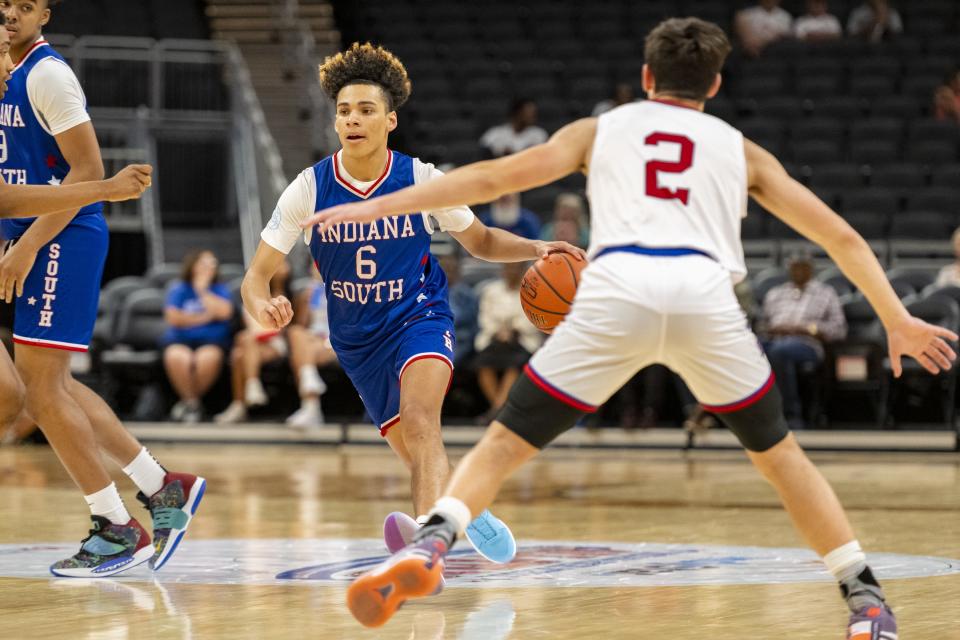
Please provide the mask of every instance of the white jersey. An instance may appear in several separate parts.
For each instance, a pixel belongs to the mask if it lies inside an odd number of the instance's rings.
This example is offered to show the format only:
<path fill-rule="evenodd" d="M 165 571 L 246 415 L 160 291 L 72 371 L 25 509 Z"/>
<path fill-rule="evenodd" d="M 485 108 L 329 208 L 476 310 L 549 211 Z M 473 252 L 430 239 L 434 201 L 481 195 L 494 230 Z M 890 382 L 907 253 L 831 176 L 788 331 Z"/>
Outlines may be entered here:
<path fill-rule="evenodd" d="M 718 118 L 678 104 L 650 100 L 621 106 L 599 116 L 590 166 L 587 192 L 591 207 L 591 258 L 607 247 L 631 245 L 655 249 L 693 249 L 706 254 L 721 264 L 736 283 L 745 277 L 746 270 L 740 236 L 741 219 L 745 217 L 748 193 L 743 134 Z"/>

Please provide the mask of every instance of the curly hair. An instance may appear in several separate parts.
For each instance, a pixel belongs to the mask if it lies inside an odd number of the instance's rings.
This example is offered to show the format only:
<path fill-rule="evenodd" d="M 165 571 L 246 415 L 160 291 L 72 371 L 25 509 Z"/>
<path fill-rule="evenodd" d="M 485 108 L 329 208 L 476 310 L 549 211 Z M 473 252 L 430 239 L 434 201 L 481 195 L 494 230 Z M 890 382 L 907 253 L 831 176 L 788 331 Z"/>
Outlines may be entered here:
<path fill-rule="evenodd" d="M 368 42 L 363 44 L 356 42 L 348 49 L 333 56 L 328 56 L 318 70 L 322 89 L 332 100 L 336 100 L 337 96 L 342 88 L 351 84 L 372 84 L 380 87 L 387 98 L 389 112 L 398 109 L 407 101 L 411 92 L 411 83 L 404 66 L 394 54 L 380 46 L 375 46 Z"/>

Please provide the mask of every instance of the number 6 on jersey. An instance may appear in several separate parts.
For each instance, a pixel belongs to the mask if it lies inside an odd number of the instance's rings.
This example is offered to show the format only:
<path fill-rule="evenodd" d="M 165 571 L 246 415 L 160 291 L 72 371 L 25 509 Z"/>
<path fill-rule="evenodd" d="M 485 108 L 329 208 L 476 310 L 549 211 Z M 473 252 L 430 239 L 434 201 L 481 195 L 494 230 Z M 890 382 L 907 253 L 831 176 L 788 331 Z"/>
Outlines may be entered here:
<path fill-rule="evenodd" d="M 364 253 L 376 254 L 376 248 L 371 245 L 365 245 L 358 249 L 356 255 L 356 271 L 358 278 L 366 280 L 372 279 L 376 276 L 377 266 L 375 260 L 363 257 Z"/>

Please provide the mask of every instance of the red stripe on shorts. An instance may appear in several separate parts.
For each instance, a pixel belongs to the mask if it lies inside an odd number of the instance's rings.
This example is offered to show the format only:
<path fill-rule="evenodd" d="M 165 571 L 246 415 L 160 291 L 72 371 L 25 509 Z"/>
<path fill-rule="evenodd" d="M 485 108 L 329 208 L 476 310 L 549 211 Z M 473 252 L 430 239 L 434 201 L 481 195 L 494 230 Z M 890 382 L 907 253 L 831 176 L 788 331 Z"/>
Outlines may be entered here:
<path fill-rule="evenodd" d="M 580 411 L 591 413 L 597 411 L 597 406 L 590 405 L 579 400 L 555 387 L 542 377 L 528 364 L 524 368 L 524 372 L 535 385 L 552 397 Z"/>
<path fill-rule="evenodd" d="M 766 395 L 774 385 L 775 379 L 773 372 L 771 372 L 767 380 L 758 390 L 741 400 L 729 404 L 721 405 L 712 405 L 702 404 L 703 408 L 712 413 L 730 413 L 744 409 L 756 403 Z"/>

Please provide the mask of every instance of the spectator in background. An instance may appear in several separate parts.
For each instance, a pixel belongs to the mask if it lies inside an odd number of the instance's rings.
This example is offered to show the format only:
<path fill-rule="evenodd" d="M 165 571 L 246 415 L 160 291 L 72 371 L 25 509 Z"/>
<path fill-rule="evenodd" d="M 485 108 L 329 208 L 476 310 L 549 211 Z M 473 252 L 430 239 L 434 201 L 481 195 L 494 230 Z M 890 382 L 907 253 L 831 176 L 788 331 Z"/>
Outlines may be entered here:
<path fill-rule="evenodd" d="M 868 0 L 851 12 L 847 24 L 847 32 L 849 36 L 866 40 L 875 43 L 895 37 L 903 32 L 903 24 L 899 13 L 894 9 L 890 7 L 888 0 Z"/>
<path fill-rule="evenodd" d="M 266 405 L 269 400 L 260 378 L 261 366 L 287 356 L 287 344 L 281 331 L 263 329 L 244 309 L 243 314 L 245 328 L 235 334 L 231 354 L 231 374 L 232 402 L 225 410 L 214 417 L 215 422 L 225 424 L 241 422 L 248 417 L 248 408 Z M 281 296 L 291 299 L 290 284 L 291 271 L 289 263 L 284 261 L 269 283 L 272 297 Z"/>
<path fill-rule="evenodd" d="M 320 398 L 328 389 L 317 368 L 331 366 L 337 359 L 329 338 L 330 332 L 329 328 L 325 287 L 314 264 L 312 271 L 313 281 L 310 287 L 300 294 L 295 301 L 294 322 L 287 328 L 290 347 L 290 365 L 298 384 L 298 392 L 301 403 L 300 408 L 286 419 L 286 424 L 292 427 L 305 429 L 322 426 L 324 421 Z"/>
<path fill-rule="evenodd" d="M 509 121 L 503 124 L 492 127 L 483 134 L 480 140 L 480 145 L 490 157 L 499 157 L 517 152 L 547 141 L 548 135 L 544 129 L 536 125 L 537 121 L 537 108 L 535 102 L 529 99 L 518 99 L 512 104 L 509 115 Z"/>
<path fill-rule="evenodd" d="M 541 222 L 536 213 L 522 207 L 520 195 L 515 193 L 511 193 L 502 196 L 482 209 L 479 216 L 480 220 L 487 226 L 499 228 L 528 239 L 537 239 L 541 232 Z"/>
<path fill-rule="evenodd" d="M 190 252 L 184 259 L 180 281 L 174 283 L 167 296 L 164 317 L 168 327 L 161 339 L 165 371 L 179 399 L 169 415 L 174 421 L 197 422 L 202 416 L 201 398 L 215 382 L 221 371 L 225 353 L 230 345 L 230 321 L 235 310 L 230 293 L 226 286 L 218 282 L 218 260 L 209 249 Z"/>
<path fill-rule="evenodd" d="M 794 26 L 794 35 L 798 40 L 812 42 L 840 39 L 843 34 L 842 25 L 836 16 L 828 12 L 828 5 L 827 0 L 807 0 L 807 13 L 796 20 Z"/>
<path fill-rule="evenodd" d="M 798 378 L 803 369 L 815 366 L 824 360 L 823 343 L 842 339 L 846 336 L 847 326 L 837 293 L 829 285 L 813 280 L 813 264 L 805 254 L 792 257 L 789 266 L 790 281 L 768 291 L 763 303 L 760 331 L 764 339 L 764 346 L 783 396 L 785 414 L 791 429 L 801 429 L 804 425 Z"/>
<path fill-rule="evenodd" d="M 503 405 L 510 388 L 519 375 L 521 369 L 541 342 L 541 334 L 528 320 L 521 307 L 519 291 L 522 278 L 528 265 L 524 263 L 503 263 L 502 278 L 486 285 L 481 291 L 479 306 L 479 330 L 475 342 L 477 353 L 474 362 L 477 372 L 479 386 L 490 407 L 484 421 Z"/>
<path fill-rule="evenodd" d="M 544 225 L 540 235 L 541 240 L 551 241 L 560 239 L 585 249 L 589 244 L 589 224 L 583 199 L 577 193 L 560 193 L 555 200 L 552 220 Z"/>
<path fill-rule="evenodd" d="M 937 88 L 934 95 L 934 114 L 937 119 L 960 123 L 960 68 L 954 68 L 947 76 L 943 85 Z"/>
<path fill-rule="evenodd" d="M 756 6 L 743 9 L 735 14 L 735 30 L 742 46 L 748 55 L 755 57 L 759 55 L 765 47 L 777 41 L 792 36 L 793 18 L 789 13 L 780 7 L 780 0 L 759 0 Z"/>
<path fill-rule="evenodd" d="M 953 232 L 951 239 L 956 258 L 955 262 L 945 266 L 940 270 L 934 284 L 939 287 L 952 286 L 960 286 L 960 227 Z"/>
<path fill-rule="evenodd" d="M 606 99 L 597 103 L 593 109 L 591 116 L 597 117 L 619 106 L 633 102 L 636 100 L 633 87 L 630 83 L 624 82 L 620 82 L 615 85 L 611 98 Z"/>
<path fill-rule="evenodd" d="M 444 255 L 439 256 L 439 262 L 446 275 L 448 283 L 449 303 L 454 316 L 454 332 L 455 336 L 454 365 L 461 365 L 473 354 L 475 341 L 478 331 L 478 322 L 479 304 L 478 297 L 473 287 L 462 281 L 461 276 L 460 258 L 454 251 Z"/>

